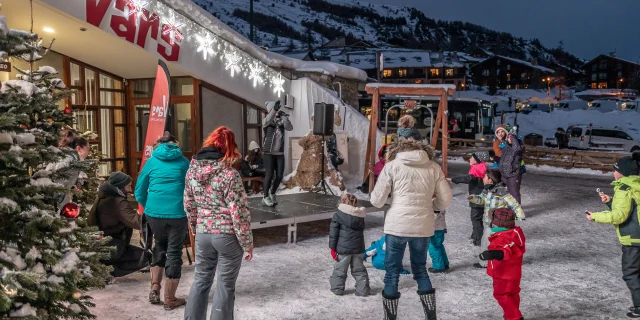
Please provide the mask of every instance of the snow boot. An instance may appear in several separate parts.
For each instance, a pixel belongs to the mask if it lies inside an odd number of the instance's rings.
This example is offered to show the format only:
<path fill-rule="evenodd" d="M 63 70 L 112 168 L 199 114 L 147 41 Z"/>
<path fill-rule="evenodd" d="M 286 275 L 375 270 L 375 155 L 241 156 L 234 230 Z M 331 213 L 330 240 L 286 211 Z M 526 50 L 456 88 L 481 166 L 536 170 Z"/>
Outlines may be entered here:
<path fill-rule="evenodd" d="M 186 304 L 186 300 L 177 298 L 175 296 L 180 280 L 181 279 L 167 279 L 165 283 L 164 298 L 164 309 L 168 311 L 177 308 Z"/>
<path fill-rule="evenodd" d="M 397 320 L 397 313 L 399 300 L 400 296 L 394 299 L 391 299 L 387 298 L 383 293 L 383 302 L 384 320 Z"/>
<path fill-rule="evenodd" d="M 152 304 L 161 304 L 160 297 L 160 293 L 162 280 L 164 272 L 164 268 L 155 266 L 150 268 L 151 280 L 151 289 L 149 295 L 149 302 Z"/>
<path fill-rule="evenodd" d="M 435 269 L 430 267 L 429 269 L 428 267 L 428 271 L 431 273 L 444 273 L 448 270 L 446 269 Z"/>
<path fill-rule="evenodd" d="M 475 268 L 481 269 L 485 269 L 488 267 L 485 265 L 480 264 L 482 263 L 474 263 L 473 266 Z"/>
<path fill-rule="evenodd" d="M 269 197 L 274 206 L 278 205 L 278 204 L 275 193 L 270 193 Z"/>
<path fill-rule="evenodd" d="M 436 311 L 436 296 L 435 289 L 423 292 L 417 291 L 424 310 L 426 320 L 437 320 Z"/>
<path fill-rule="evenodd" d="M 636 319 L 640 319 L 640 310 L 636 311 L 638 310 L 635 308 L 633 308 L 634 310 L 630 312 L 627 313 L 627 317 L 630 318 Z"/>
<path fill-rule="evenodd" d="M 270 207 L 274 207 L 274 205 L 270 197 L 269 196 L 265 196 L 262 201 L 262 204 L 265 206 Z"/>

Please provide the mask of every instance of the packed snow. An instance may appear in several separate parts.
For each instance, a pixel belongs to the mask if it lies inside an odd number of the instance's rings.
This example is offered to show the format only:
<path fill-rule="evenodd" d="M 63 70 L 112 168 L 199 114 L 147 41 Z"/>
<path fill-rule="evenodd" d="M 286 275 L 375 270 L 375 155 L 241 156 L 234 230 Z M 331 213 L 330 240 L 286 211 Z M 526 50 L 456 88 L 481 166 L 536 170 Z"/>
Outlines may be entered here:
<path fill-rule="evenodd" d="M 20 308 L 14 311 L 10 312 L 9 316 L 13 318 L 16 317 L 16 318 L 27 317 L 35 317 L 37 314 L 36 309 L 32 308 L 29 303 L 23 305 L 21 304 L 16 304 L 16 307 L 20 307 Z"/>
<path fill-rule="evenodd" d="M 30 97 L 35 93 L 39 92 L 39 88 L 34 84 L 28 81 L 22 80 L 9 80 L 4 82 L 2 87 L 0 88 L 0 92 L 4 93 L 10 90 L 15 89 L 20 93 L 22 93 Z"/>
<path fill-rule="evenodd" d="M 57 275 L 65 274 L 77 268 L 77 265 L 80 260 L 76 253 L 72 251 L 66 253 L 62 259 L 52 267 L 52 271 Z"/>
<path fill-rule="evenodd" d="M 523 177 L 523 200 L 527 219 L 521 225 L 527 238 L 527 251 L 524 257 L 521 309 L 526 319 L 623 319 L 631 302 L 629 291 L 621 278 L 620 263 L 620 245 L 613 227 L 589 222 L 584 217 L 584 210 L 604 210 L 595 189 L 602 188 L 608 195 L 612 192 L 609 175 L 583 177 L 578 184 L 575 176 L 529 173 Z M 322 232 L 322 222 L 317 225 L 321 229 L 311 236 L 298 226 L 298 244 L 260 245 L 254 251 L 254 259 L 250 262 L 243 262 L 236 288 L 235 315 L 237 319 L 305 319 L 309 320 L 340 319 L 382 319 L 381 291 L 383 287 L 384 272 L 373 268 L 367 264 L 373 296 L 363 298 L 354 296 L 354 279 L 348 277 L 346 296 L 335 296 L 330 292 L 328 279 L 335 264 L 329 253 L 328 242 L 329 221 L 326 221 L 326 232 Z M 448 231 L 445 242 L 452 269 L 448 274 L 429 274 L 437 293 L 438 318 L 442 320 L 465 319 L 502 319 L 501 311 L 492 295 L 491 279 L 485 271 L 473 268 L 472 264 L 477 261 L 478 250 L 467 242 L 471 229 L 466 185 L 452 185 L 454 199 L 447 215 Z M 97 306 L 92 311 L 100 319 L 110 319 L 117 313 L 124 319 L 183 319 L 184 308 L 166 312 L 162 307 L 148 305 L 149 275 L 139 273 L 118 279 L 104 290 L 89 292 Z M 416 291 L 416 284 L 410 276 L 400 278 L 399 319 L 423 319 L 424 315 Z M 382 236 L 383 213 L 371 213 L 366 216 L 365 240 L 368 244 Z M 178 297 L 186 297 L 193 281 L 194 266 L 187 265 L 185 255 L 182 277 L 177 293 Z M 468 166 L 463 164 L 451 164 L 450 171 L 454 175 L 466 173 Z M 409 268 L 408 251 L 404 259 L 405 268 Z M 262 233 L 257 238 L 271 237 Z M 286 227 L 279 231 L 284 236 Z"/>
<path fill-rule="evenodd" d="M 21 252 L 14 248 L 6 248 L 2 251 L 0 251 L 0 259 L 10 263 L 14 264 L 17 270 L 24 270 L 27 266 L 26 262 L 24 260 L 20 254 L 20 253 Z"/>
<path fill-rule="evenodd" d="M 1 197 L 3 198 L 0 198 L 0 208 L 1 208 L 7 211 L 15 210 L 18 206 L 18 204 L 14 201 L 5 197 Z"/>
<path fill-rule="evenodd" d="M 17 144 L 22 145 L 28 145 L 35 144 L 36 142 L 36 136 L 31 133 L 22 133 L 20 134 L 14 134 L 13 137 L 16 141 Z"/>

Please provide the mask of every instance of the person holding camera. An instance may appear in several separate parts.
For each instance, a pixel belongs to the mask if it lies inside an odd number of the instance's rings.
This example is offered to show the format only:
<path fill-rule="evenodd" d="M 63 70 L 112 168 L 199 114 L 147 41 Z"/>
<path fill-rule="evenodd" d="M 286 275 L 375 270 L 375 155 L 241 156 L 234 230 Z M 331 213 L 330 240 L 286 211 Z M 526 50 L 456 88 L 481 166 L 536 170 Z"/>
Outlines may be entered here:
<path fill-rule="evenodd" d="M 263 145 L 265 176 L 263 187 L 264 197 L 262 203 L 267 206 L 272 207 L 278 204 L 276 198 L 275 194 L 283 178 L 285 162 L 284 151 L 284 141 L 285 131 L 292 131 L 293 127 L 289 119 L 289 115 L 281 110 L 280 100 L 274 102 L 267 102 L 267 109 L 269 112 L 264 120 L 263 127 L 264 138 Z"/>

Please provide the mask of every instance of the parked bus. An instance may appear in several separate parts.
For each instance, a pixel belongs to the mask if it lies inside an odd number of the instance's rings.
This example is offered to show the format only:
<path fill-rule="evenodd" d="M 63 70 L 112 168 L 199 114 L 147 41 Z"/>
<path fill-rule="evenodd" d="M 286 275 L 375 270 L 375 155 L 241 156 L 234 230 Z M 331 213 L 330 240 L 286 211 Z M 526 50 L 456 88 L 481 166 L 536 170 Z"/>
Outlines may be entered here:
<path fill-rule="evenodd" d="M 494 133 L 494 125 L 495 109 L 491 102 L 485 100 L 461 98 L 454 98 L 450 97 L 448 101 L 448 109 L 449 111 L 447 123 L 451 124 L 451 120 L 456 119 L 458 125 L 459 131 L 450 133 L 450 137 L 455 138 L 461 138 L 478 140 L 493 139 Z M 389 113 L 388 134 L 394 134 L 397 129 L 397 122 L 400 117 L 406 114 L 410 114 L 416 118 L 416 123 L 415 127 L 420 132 L 422 136 L 427 138 L 431 136 L 430 129 L 432 120 L 435 128 L 442 128 L 435 124 L 440 101 L 439 97 L 428 96 L 422 97 L 414 97 L 384 96 L 382 100 L 379 117 L 378 127 L 384 132 L 385 124 L 385 117 L 388 109 L 395 105 L 400 104 L 405 100 L 414 100 L 419 104 L 431 109 L 434 118 L 431 118 L 431 113 L 426 108 L 419 108 L 412 110 L 398 109 L 394 109 Z M 370 108 L 365 106 L 371 106 L 371 99 L 360 99 L 360 109 L 362 113 L 368 116 L 366 112 L 370 112 Z M 450 125 L 448 129 L 452 129 Z"/>

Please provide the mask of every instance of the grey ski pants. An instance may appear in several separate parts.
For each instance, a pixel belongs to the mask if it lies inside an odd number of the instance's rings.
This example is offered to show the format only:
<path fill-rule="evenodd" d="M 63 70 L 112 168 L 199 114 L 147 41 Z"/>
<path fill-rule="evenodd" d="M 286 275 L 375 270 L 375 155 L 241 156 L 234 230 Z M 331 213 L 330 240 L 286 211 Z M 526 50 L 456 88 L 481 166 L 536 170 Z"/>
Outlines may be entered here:
<path fill-rule="evenodd" d="M 330 278 L 331 291 L 336 294 L 340 295 L 344 292 L 348 269 L 351 268 L 351 274 L 356 281 L 356 295 L 361 296 L 369 295 L 370 291 L 369 280 L 368 274 L 363 262 L 364 260 L 363 254 L 354 254 L 350 255 L 339 255 L 338 257 L 339 261 L 335 264 L 333 272 Z"/>
<path fill-rule="evenodd" d="M 637 312 L 640 307 L 640 247 L 634 246 L 622 246 L 622 267 L 623 279 L 626 283 L 631 293 L 633 304 Z"/>
<path fill-rule="evenodd" d="M 240 269 L 243 255 L 243 251 L 235 235 L 213 234 L 205 234 L 197 233 L 195 239 L 196 253 L 194 282 L 191 288 L 183 319 L 194 320 L 206 320 L 209 294 L 217 267 L 218 277 L 214 294 L 210 320 L 234 320 L 235 286 Z"/>

